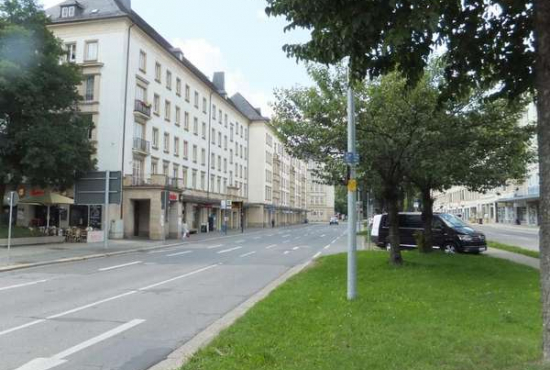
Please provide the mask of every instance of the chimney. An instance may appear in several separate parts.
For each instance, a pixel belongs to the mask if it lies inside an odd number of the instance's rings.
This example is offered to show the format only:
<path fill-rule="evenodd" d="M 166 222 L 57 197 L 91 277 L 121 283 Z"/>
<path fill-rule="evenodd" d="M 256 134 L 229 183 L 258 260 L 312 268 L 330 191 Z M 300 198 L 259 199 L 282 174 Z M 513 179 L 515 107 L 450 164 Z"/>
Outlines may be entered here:
<path fill-rule="evenodd" d="M 181 61 L 183 61 L 184 55 L 181 49 L 179 48 L 172 48 L 171 50 L 174 55 Z"/>
<path fill-rule="evenodd" d="M 261 107 L 256 107 L 255 109 L 259 114 L 261 117 L 262 115 Z"/>
<path fill-rule="evenodd" d="M 217 89 L 220 94 L 221 95 L 225 98 L 227 97 L 227 93 L 225 89 L 225 72 L 215 72 L 213 78 L 213 83 Z"/>
<path fill-rule="evenodd" d="M 132 0 L 119 0 L 120 3 L 127 11 L 131 11 L 132 10 L 131 1 Z"/>

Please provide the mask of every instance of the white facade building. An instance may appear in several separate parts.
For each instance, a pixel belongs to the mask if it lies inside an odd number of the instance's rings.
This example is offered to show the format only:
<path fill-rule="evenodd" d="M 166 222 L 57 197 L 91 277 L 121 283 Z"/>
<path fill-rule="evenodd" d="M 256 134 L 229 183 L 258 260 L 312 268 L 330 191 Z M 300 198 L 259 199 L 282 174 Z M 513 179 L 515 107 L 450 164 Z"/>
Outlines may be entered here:
<path fill-rule="evenodd" d="M 319 168 L 318 164 L 311 162 L 308 165 L 308 183 L 307 200 L 308 198 L 307 206 L 309 213 L 309 220 L 312 222 L 330 222 L 331 217 L 335 215 L 335 190 L 334 186 L 323 184 L 321 180 L 316 177 L 314 171 Z"/>

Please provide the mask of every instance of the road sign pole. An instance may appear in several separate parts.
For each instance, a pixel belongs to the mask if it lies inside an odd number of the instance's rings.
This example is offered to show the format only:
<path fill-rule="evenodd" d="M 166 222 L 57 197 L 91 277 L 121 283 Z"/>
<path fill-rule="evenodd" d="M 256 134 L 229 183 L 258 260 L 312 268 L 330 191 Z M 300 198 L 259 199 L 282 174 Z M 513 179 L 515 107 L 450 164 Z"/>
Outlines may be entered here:
<path fill-rule="evenodd" d="M 15 192 L 11 191 L 13 192 L 10 192 L 9 211 L 9 216 L 8 237 L 8 244 L 7 248 L 8 248 L 7 260 L 7 264 L 10 265 L 11 255 L 11 246 L 12 226 L 12 217 L 13 213 L 14 197 Z"/>
<path fill-rule="evenodd" d="M 350 162 L 350 177 L 348 187 L 348 260 L 347 283 L 347 296 L 348 300 L 353 300 L 357 297 L 356 288 L 357 275 L 356 248 L 356 231 L 357 227 L 356 222 L 357 217 L 356 206 L 356 190 L 357 185 L 356 178 L 356 170 L 354 161 Z M 355 113 L 354 98 L 354 93 L 351 78 L 351 62 L 348 80 L 348 88 L 348 152 L 356 155 Z"/>
<path fill-rule="evenodd" d="M 109 219 L 108 214 L 109 205 L 110 185 L 110 171 L 106 171 L 105 182 L 105 197 L 103 214 L 104 226 L 104 249 L 108 249 L 109 244 L 108 239 L 108 223 Z"/>

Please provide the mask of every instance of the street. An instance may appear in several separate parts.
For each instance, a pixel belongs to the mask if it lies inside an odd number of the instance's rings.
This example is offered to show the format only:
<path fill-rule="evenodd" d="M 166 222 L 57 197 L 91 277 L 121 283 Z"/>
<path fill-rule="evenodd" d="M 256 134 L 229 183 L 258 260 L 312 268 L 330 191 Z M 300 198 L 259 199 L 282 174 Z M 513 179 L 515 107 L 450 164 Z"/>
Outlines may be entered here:
<path fill-rule="evenodd" d="M 510 225 L 500 225 L 489 224 L 483 225 L 473 224 L 472 227 L 484 233 L 489 241 L 493 241 L 513 246 L 515 246 L 531 250 L 538 251 L 539 249 L 539 239 L 538 228 L 533 228 L 521 227 Z"/>
<path fill-rule="evenodd" d="M 275 229 L 269 229 L 208 241 L 184 243 L 163 249 L 120 256 L 16 271 L 0 274 L 0 359 L 0 370 L 43 370 L 55 368 L 61 370 L 115 369 L 120 370 L 145 370 L 163 359 L 174 350 L 192 338 L 202 330 L 294 266 L 306 262 L 320 252 L 325 253 L 344 252 L 346 243 L 344 226 L 329 226 L 324 224 Z"/>

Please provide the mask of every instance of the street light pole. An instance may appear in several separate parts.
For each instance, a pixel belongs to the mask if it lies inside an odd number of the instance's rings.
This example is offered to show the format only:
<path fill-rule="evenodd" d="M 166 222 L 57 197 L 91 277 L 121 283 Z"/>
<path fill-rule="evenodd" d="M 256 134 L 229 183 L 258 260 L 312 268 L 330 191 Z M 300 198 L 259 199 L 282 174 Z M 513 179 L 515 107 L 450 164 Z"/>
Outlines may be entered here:
<path fill-rule="evenodd" d="M 354 300 L 357 295 L 356 289 L 357 273 L 356 248 L 356 239 L 357 241 L 356 230 L 357 226 L 356 197 L 357 186 L 355 160 L 349 161 L 350 169 L 348 183 L 348 255 L 347 288 L 347 296 L 348 300 Z M 348 153 L 354 157 L 356 154 L 356 139 L 355 114 L 354 93 L 351 78 L 351 62 L 348 80 Z"/>

